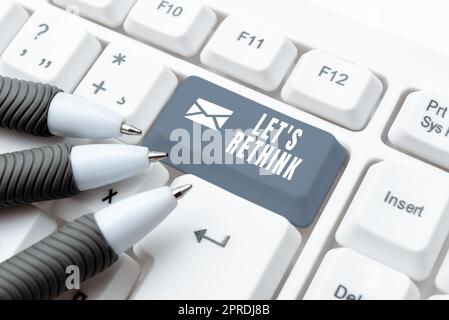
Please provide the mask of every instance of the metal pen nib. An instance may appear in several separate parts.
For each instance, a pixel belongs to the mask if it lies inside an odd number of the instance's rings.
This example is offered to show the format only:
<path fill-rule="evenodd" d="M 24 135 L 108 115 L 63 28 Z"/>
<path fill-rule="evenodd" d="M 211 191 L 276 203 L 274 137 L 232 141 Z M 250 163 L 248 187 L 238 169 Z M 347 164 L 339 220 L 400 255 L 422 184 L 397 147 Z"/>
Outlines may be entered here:
<path fill-rule="evenodd" d="M 165 152 L 154 151 L 150 151 L 148 155 L 148 158 L 150 162 L 158 162 L 167 158 L 168 156 L 169 155 Z"/>
<path fill-rule="evenodd" d="M 135 136 L 140 135 L 142 134 L 142 130 L 139 129 L 135 127 L 124 123 L 123 125 L 122 123 L 121 132 L 122 134 L 131 135 Z"/>
<path fill-rule="evenodd" d="M 177 199 L 183 198 L 182 197 L 186 194 L 187 194 L 190 189 L 192 189 L 193 186 L 190 184 L 186 184 L 188 185 L 181 186 L 176 188 L 172 190 L 173 196 Z"/>

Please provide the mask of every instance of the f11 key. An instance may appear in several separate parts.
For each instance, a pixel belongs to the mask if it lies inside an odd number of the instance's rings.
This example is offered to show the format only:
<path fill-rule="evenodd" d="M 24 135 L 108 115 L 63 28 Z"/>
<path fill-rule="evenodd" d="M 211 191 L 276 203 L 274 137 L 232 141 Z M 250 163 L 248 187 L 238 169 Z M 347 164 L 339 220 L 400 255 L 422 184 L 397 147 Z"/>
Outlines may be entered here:
<path fill-rule="evenodd" d="M 347 155 L 344 149 L 331 134 L 292 118 L 198 77 L 189 77 L 180 84 L 175 93 L 161 113 L 145 139 L 145 145 L 155 149 L 166 150 L 170 153 L 166 163 L 184 172 L 196 175 L 230 192 L 284 216 L 293 224 L 302 227 L 310 225 L 343 165 Z"/>

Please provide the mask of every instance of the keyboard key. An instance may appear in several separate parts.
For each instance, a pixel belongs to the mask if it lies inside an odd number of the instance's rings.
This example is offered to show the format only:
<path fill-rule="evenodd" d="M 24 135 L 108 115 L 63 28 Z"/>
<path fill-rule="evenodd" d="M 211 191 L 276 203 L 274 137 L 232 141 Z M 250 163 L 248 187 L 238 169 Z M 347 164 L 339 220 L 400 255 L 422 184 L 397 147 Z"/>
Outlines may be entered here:
<path fill-rule="evenodd" d="M 110 268 L 94 277 L 81 284 L 80 290 L 76 290 L 68 291 L 56 299 L 58 300 L 123 300 L 128 298 L 140 275 L 141 268 L 138 263 L 125 254 L 122 254 L 116 263 L 111 266 Z"/>
<path fill-rule="evenodd" d="M 406 99 L 388 135 L 389 140 L 395 145 L 401 148 L 449 169 L 449 112 L 448 114 L 449 101 L 436 96 L 428 92 L 422 91 L 411 93 Z"/>
<path fill-rule="evenodd" d="M 211 10 L 202 5 L 200 1 L 182 0 L 139 0 L 130 13 L 124 24 L 125 31 L 133 36 L 184 56 L 190 57 L 196 54 L 215 24 L 217 19 L 215 13 Z"/>
<path fill-rule="evenodd" d="M 312 50 L 302 56 L 282 91 L 282 99 L 307 111 L 334 122 L 352 130 L 359 130 L 363 128 L 379 99 L 383 89 L 382 83 L 372 72 L 365 68 L 348 62 L 318 50 Z"/>
<path fill-rule="evenodd" d="M 415 280 L 424 280 L 429 276 L 444 242 L 449 230 L 449 201 L 448 176 L 439 170 L 431 168 L 425 170 L 408 167 L 400 163 L 388 162 L 381 162 L 370 167 L 339 228 L 336 235 L 337 240 L 341 245 L 350 247 L 376 260 L 405 273 Z"/>
<path fill-rule="evenodd" d="M 440 268 L 435 280 L 436 287 L 441 291 L 449 294 L 449 251 L 446 255 L 444 260 Z"/>
<path fill-rule="evenodd" d="M 2 209 L 0 215 L 0 262 L 5 260 L 17 253 L 27 248 L 31 245 L 43 239 L 53 232 L 57 230 L 57 223 L 38 209 L 31 206 L 26 206 L 24 207 L 9 209 Z"/>
<path fill-rule="evenodd" d="M 83 192 L 73 197 L 56 201 L 46 202 L 35 204 L 45 212 L 66 222 L 72 221 L 86 214 L 97 212 L 110 205 L 142 192 L 167 185 L 169 178 L 169 173 L 161 164 L 155 163 L 145 172 L 117 183 L 100 188 Z"/>
<path fill-rule="evenodd" d="M 0 2 L 0 54 L 5 49 L 26 21 L 29 16 L 25 9 L 20 6 L 13 1 L 8 0 L 4 0 Z"/>
<path fill-rule="evenodd" d="M 58 15 L 45 11 L 37 11 L 31 17 L 2 55 L 0 66 L 0 73 L 7 76 L 48 83 L 58 86 L 66 91 L 72 91 L 90 67 L 102 49 L 99 41 L 89 34 L 81 27 L 77 25 L 77 17 L 64 13 Z"/>
<path fill-rule="evenodd" d="M 127 47 L 113 42 L 104 51 L 77 88 L 75 94 L 82 96 L 120 113 L 127 118 L 128 122 L 141 129 L 145 134 L 152 123 L 176 88 L 178 81 L 175 75 L 162 63 L 149 55 L 144 51 Z M 128 143 L 137 144 L 142 140 L 142 136 L 123 136 L 119 140 Z M 145 74 L 143 78 L 138 76 Z"/>
<path fill-rule="evenodd" d="M 293 63 L 297 55 L 297 49 L 286 37 L 274 33 L 265 26 L 261 26 L 232 16 L 230 16 L 223 21 L 201 54 L 201 61 L 206 65 L 267 91 L 273 91 L 278 87 Z"/>
<path fill-rule="evenodd" d="M 131 297 L 134 299 L 271 299 L 299 247 L 301 239 L 299 232 L 283 218 L 271 212 L 192 175 L 187 175 L 174 180 L 173 187 L 189 183 L 195 186 L 165 221 L 134 247 L 136 255 L 149 264 L 149 271 Z"/>
<path fill-rule="evenodd" d="M 184 172 L 194 174 L 226 190 L 284 216 L 295 225 L 305 227 L 311 223 L 341 169 L 346 157 L 345 151 L 332 135 L 211 83 L 198 77 L 190 77 L 182 82 L 169 102 L 164 108 L 145 139 L 145 145 L 154 150 L 165 150 L 170 154 L 166 163 Z"/>
<path fill-rule="evenodd" d="M 64 8 L 76 10 L 81 15 L 113 28 L 118 27 L 122 24 L 136 0 L 54 0 L 55 4 Z"/>
<path fill-rule="evenodd" d="M 329 251 L 324 258 L 304 297 L 305 300 L 410 300 L 414 300 L 419 299 L 420 295 L 418 288 L 412 283 L 408 277 L 401 273 L 382 264 L 357 253 L 347 248 L 340 248 Z"/>

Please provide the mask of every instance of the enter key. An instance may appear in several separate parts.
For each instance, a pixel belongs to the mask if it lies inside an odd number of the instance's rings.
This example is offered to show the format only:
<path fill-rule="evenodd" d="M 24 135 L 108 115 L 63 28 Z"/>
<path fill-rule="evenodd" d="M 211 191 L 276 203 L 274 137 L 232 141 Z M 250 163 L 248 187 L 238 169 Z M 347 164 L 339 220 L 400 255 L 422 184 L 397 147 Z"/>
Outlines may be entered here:
<path fill-rule="evenodd" d="M 302 227 L 306 227 L 311 224 L 342 167 L 346 157 L 346 151 L 331 134 L 288 116 L 200 78 L 190 76 L 179 85 L 174 95 L 164 108 L 145 139 L 145 145 L 154 150 L 165 150 L 170 154 L 166 163 L 181 171 L 195 175 L 241 197 L 286 217 L 293 224 Z"/>

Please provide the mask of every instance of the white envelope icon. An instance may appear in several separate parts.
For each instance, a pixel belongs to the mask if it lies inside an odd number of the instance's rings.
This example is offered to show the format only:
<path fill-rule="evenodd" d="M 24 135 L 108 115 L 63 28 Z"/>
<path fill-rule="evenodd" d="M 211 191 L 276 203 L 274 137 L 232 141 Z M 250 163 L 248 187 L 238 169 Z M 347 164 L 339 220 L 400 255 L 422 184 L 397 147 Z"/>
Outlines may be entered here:
<path fill-rule="evenodd" d="M 229 119 L 229 118 L 234 112 L 230 110 L 213 103 L 200 98 L 199 98 L 190 109 L 186 112 L 185 118 L 214 130 L 220 130 Z"/>

